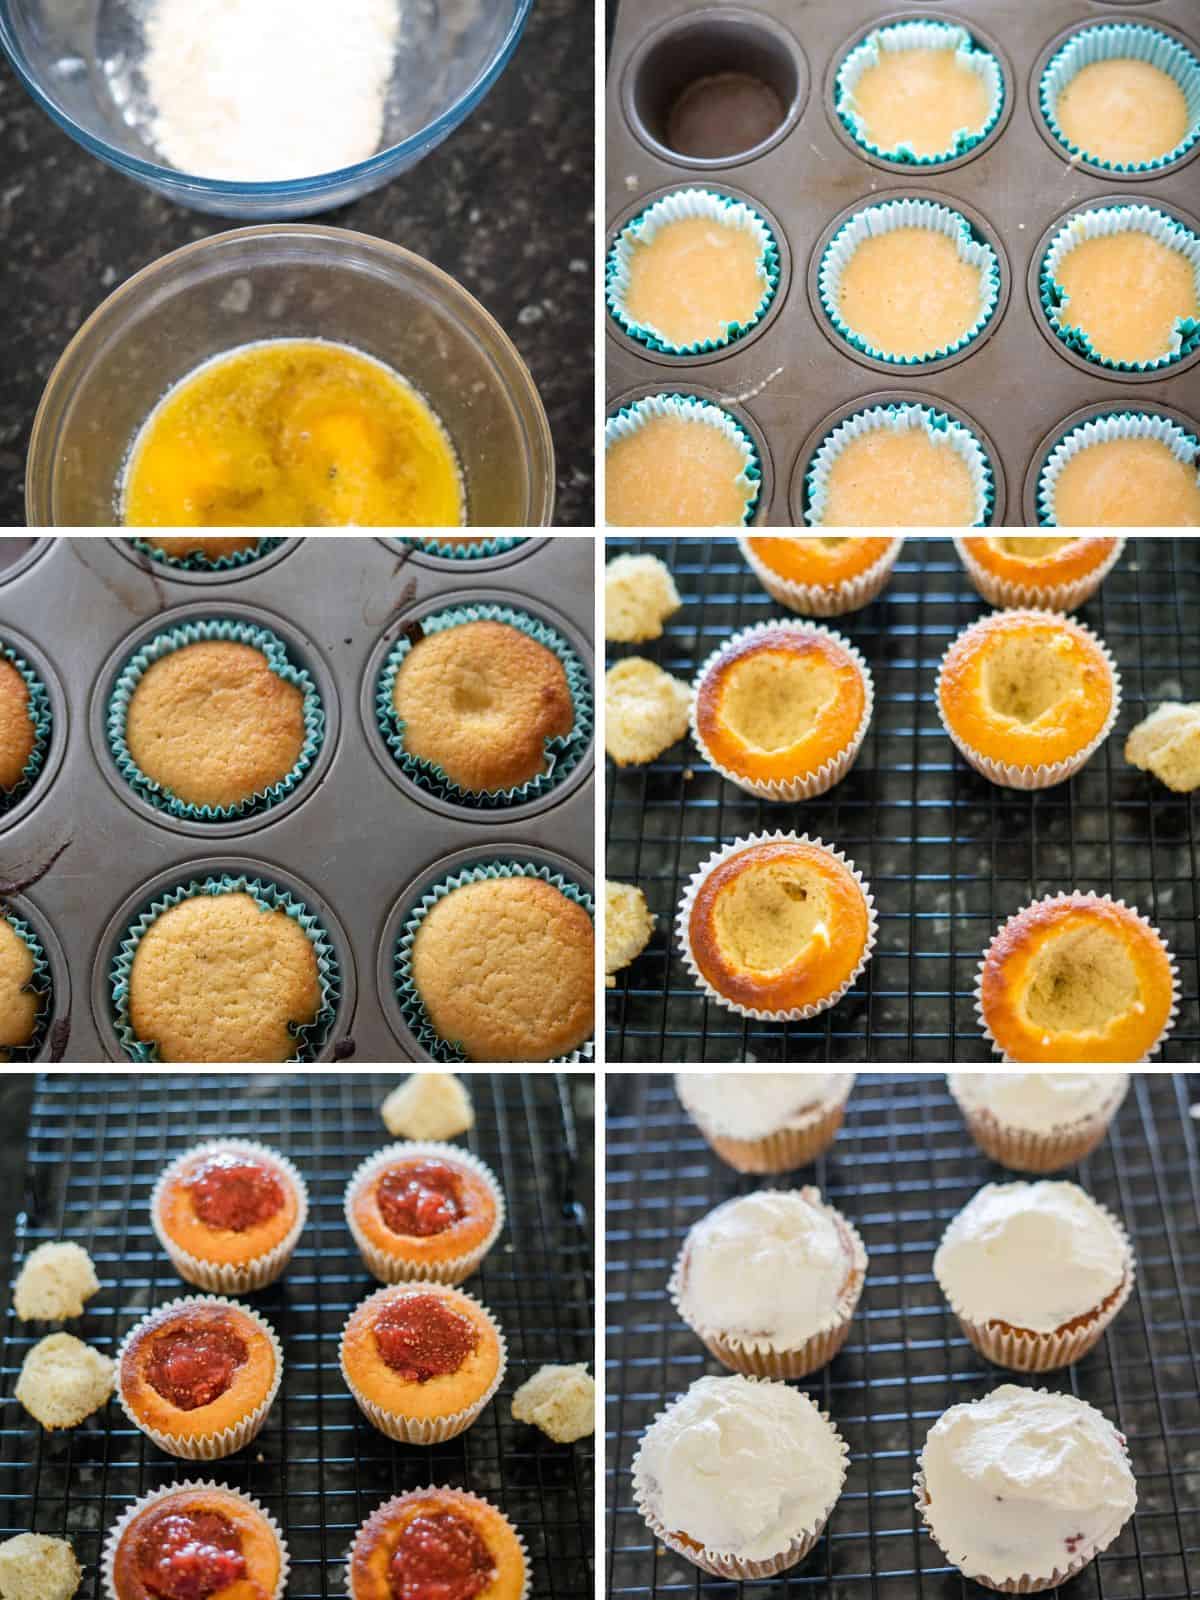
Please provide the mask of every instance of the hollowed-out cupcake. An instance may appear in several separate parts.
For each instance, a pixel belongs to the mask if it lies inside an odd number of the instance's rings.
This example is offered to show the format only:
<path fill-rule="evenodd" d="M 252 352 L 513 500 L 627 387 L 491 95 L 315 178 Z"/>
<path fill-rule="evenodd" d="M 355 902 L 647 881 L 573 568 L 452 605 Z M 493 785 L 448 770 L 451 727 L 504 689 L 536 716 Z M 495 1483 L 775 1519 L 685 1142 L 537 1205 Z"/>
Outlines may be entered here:
<path fill-rule="evenodd" d="M 948 735 L 968 763 L 991 782 L 1006 787 L 1028 790 L 1046 788 L 1067 780 L 1085 765 L 1114 727 L 1121 701 L 1119 673 L 1104 643 L 1084 625 L 1058 612 L 1013 609 L 990 613 L 963 631 L 949 646 L 940 665 L 937 686 L 939 716 Z"/>
<path fill-rule="evenodd" d="M 457 535 L 441 534 L 437 536 L 400 536 L 400 542 L 424 553 L 447 560 L 467 562 L 484 559 L 506 553 L 527 542 L 527 538 L 522 536 L 504 536 L 484 534 L 467 534 Z"/>
<path fill-rule="evenodd" d="M 534 799 L 563 781 L 578 765 L 587 747 L 593 722 L 592 694 L 586 668 L 562 633 L 532 614 L 499 604 L 473 604 L 428 614 L 403 631 L 383 663 L 375 697 L 379 727 L 396 762 L 419 786 L 443 798 L 480 807 L 502 807 Z"/>
<path fill-rule="evenodd" d="M 0 909 L 0 1063 L 35 1061 L 44 1041 L 51 1014 L 52 982 L 49 965 L 40 941 L 31 926 L 13 912 Z"/>
<path fill-rule="evenodd" d="M 990 521 L 995 499 L 993 470 L 983 445 L 962 422 L 919 403 L 869 407 L 836 425 L 821 443 L 805 473 L 805 519 L 809 525 L 865 527 L 984 526 Z"/>
<path fill-rule="evenodd" d="M 1001 1073 L 975 1072 L 948 1074 L 948 1086 L 979 1149 L 991 1159 L 1016 1172 L 1053 1173 L 1081 1161 L 1101 1144 L 1130 1087 L 1128 1073 Z"/>
<path fill-rule="evenodd" d="M 842 779 L 854 763 L 874 710 L 871 672 L 859 652 L 840 635 L 816 624 L 789 621 L 757 624 L 737 634 L 710 656 L 697 676 L 691 708 L 692 733 L 703 755 L 728 782 L 772 802 L 791 802 L 821 795 Z"/>
<path fill-rule="evenodd" d="M 1037 488 L 1038 519 L 1042 526 L 1134 527 L 1200 526 L 1200 440 L 1170 419 L 1152 412 L 1119 412 L 1081 422 L 1058 440 L 1047 456 L 1039 474 Z"/>
<path fill-rule="evenodd" d="M 763 318 L 777 290 L 780 272 L 778 246 L 768 223 L 746 202 L 704 189 L 688 188 L 660 198 L 624 225 L 610 248 L 606 268 L 606 299 L 609 312 L 626 334 L 649 349 L 675 355 L 691 355 L 720 349 L 738 340 Z"/>
<path fill-rule="evenodd" d="M 277 548 L 283 541 L 279 538 L 249 534 L 231 535 L 143 535 L 129 540 L 132 547 L 162 565 L 192 571 L 226 571 L 249 565 Z"/>
<path fill-rule="evenodd" d="M 745 1072 L 710 1073 L 688 1071 L 675 1075 L 675 1088 L 683 1109 L 718 1156 L 741 1173 L 787 1173 L 816 1160 L 836 1139 L 856 1074 L 848 1073 L 783 1072 L 779 1073 Z"/>
<path fill-rule="evenodd" d="M 930 201 L 906 198 L 864 208 L 848 219 L 829 242 L 819 267 L 818 284 L 822 306 L 837 332 L 849 345 L 869 356 L 901 366 L 912 366 L 945 358 L 971 344 L 995 315 L 1000 289 L 1000 267 L 994 249 L 958 211 Z"/>
<path fill-rule="evenodd" d="M 48 692 L 33 668 L 10 646 L 0 639 L 0 816 L 24 797 L 36 780 L 43 767 L 51 735 L 51 712 Z"/>
<path fill-rule="evenodd" d="M 802 615 L 827 617 L 861 609 L 884 590 L 904 542 L 903 538 L 798 535 L 742 536 L 738 539 L 740 550 L 766 591 L 777 601 Z"/>
<path fill-rule="evenodd" d="M 119 772 L 139 798 L 172 815 L 191 820 L 220 822 L 268 811 L 285 799 L 310 770 L 325 736 L 325 710 L 309 671 L 292 659 L 283 640 L 264 626 L 217 619 L 187 623 L 159 633 L 138 649 L 123 666 L 110 695 L 105 720 L 107 738 Z"/>
<path fill-rule="evenodd" d="M 1062 612 L 1074 610 L 1095 594 L 1123 551 L 1125 539 L 1093 536 L 1065 537 L 981 535 L 955 537 L 956 549 L 975 588 L 990 605 L 1005 608 L 1036 608 Z"/>
<path fill-rule="evenodd" d="M 864 151 L 883 159 L 927 168 L 963 157 L 978 145 L 996 125 L 1004 106 L 1004 78 L 995 56 L 960 25 L 926 20 L 900 22 L 875 28 L 848 53 L 838 69 L 834 85 L 834 106 L 841 121 Z"/>
<path fill-rule="evenodd" d="M 830 1362 L 844 1346 L 867 1272 L 868 1255 L 855 1228 L 812 1187 L 786 1191 L 762 1190 L 724 1202 L 691 1227 L 675 1264 L 667 1290 L 679 1315 L 726 1368 L 748 1375 L 784 1379 L 802 1379 Z"/>
<path fill-rule="evenodd" d="M 105 1600 L 145 1600 L 149 1596 L 180 1594 L 208 1595 L 214 1600 L 243 1594 L 249 1600 L 281 1600 L 286 1590 L 290 1564 L 286 1543 L 275 1519 L 253 1498 L 210 1481 L 191 1480 L 150 1491 L 130 1506 L 106 1536 L 101 1564 Z"/>
<path fill-rule="evenodd" d="M 977 982 L 977 1010 L 984 1033 L 1006 1061 L 1029 1063 L 1128 1063 L 1145 1061 L 1156 1052 L 1175 1023 L 1179 993 L 1177 966 L 1160 932 L 1134 909 L 1105 895 L 1074 893 L 1040 899 L 1013 915 L 997 932 L 982 959 Z"/>
<path fill-rule="evenodd" d="M 1096 23 L 1074 31 L 1047 63 L 1039 84 L 1039 106 L 1052 133 L 1066 152 L 1110 171 L 1152 173 L 1183 157 L 1200 137 L 1200 60 L 1177 39 L 1148 23 Z"/>
<path fill-rule="evenodd" d="M 743 526 L 753 521 L 761 489 L 761 466 L 755 444 L 741 424 L 721 407 L 688 395 L 658 393 L 630 403 L 605 422 L 606 481 L 606 521 L 613 526 Z"/>
<path fill-rule="evenodd" d="M 1056 231 L 1044 255 L 1039 274 L 1041 301 L 1052 332 L 1069 348 L 1100 367 L 1126 371 L 1150 371 L 1169 368 L 1200 347 L 1200 238 L 1171 216 L 1146 204 L 1108 206 L 1074 214 Z"/>

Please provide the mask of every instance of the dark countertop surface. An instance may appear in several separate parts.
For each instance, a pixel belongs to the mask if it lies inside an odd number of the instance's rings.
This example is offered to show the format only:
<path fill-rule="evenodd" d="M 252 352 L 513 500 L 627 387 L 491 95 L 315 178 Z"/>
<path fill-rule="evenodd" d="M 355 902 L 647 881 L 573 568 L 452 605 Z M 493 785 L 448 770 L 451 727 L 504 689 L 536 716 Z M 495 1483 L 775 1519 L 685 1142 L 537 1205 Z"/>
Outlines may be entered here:
<path fill-rule="evenodd" d="M 539 386 L 553 431 L 558 471 L 557 526 L 590 526 L 593 517 L 593 9 L 588 0 L 536 0 L 524 37 L 511 64 L 473 115 L 423 162 L 388 186 L 320 219 L 398 242 L 437 263 L 477 296 L 513 338 Z M 33 417 L 50 370 L 79 324 L 115 286 L 155 258 L 232 224 L 181 209 L 86 155 L 32 102 L 0 53 L 0 527 L 24 524 L 24 460 Z"/>

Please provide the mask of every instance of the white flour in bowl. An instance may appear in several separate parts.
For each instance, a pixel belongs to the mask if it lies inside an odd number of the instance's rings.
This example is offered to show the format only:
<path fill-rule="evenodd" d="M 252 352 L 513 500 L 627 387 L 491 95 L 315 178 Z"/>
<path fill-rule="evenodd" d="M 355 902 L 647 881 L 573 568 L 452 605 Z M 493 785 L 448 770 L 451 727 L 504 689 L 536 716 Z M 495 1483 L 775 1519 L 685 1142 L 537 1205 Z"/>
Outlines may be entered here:
<path fill-rule="evenodd" d="M 378 151 L 400 20 L 400 0 L 150 0 L 145 22 L 146 55 L 141 67 L 154 109 L 152 137 L 166 162 L 191 175 L 234 181 L 273 181 L 309 177 L 359 162 Z"/>

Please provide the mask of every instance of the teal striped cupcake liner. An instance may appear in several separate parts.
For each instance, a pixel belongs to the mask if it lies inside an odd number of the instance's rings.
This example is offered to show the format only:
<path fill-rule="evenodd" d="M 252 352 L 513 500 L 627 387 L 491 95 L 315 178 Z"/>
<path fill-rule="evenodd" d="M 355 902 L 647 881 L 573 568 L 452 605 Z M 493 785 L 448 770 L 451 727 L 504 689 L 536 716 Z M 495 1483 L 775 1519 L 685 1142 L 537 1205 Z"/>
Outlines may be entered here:
<path fill-rule="evenodd" d="M 607 419 L 605 425 L 605 449 L 634 434 L 654 418 L 670 417 L 693 423 L 715 427 L 735 444 L 743 456 L 743 467 L 733 483 L 743 489 L 746 499 L 740 526 L 751 524 L 757 508 L 761 490 L 762 468 L 757 447 L 750 435 L 731 414 L 715 404 L 691 395 L 672 393 L 650 395 L 629 403 Z"/>
<path fill-rule="evenodd" d="M 1056 232 L 1046 250 L 1039 271 L 1040 298 L 1047 320 L 1058 340 L 1092 364 L 1112 370 L 1131 372 L 1153 371 L 1172 366 L 1200 347 L 1200 316 L 1177 318 L 1169 352 L 1146 362 L 1115 361 L 1100 354 L 1084 331 L 1069 323 L 1069 297 L 1055 276 L 1066 256 L 1084 241 L 1138 230 L 1184 256 L 1193 271 L 1198 304 L 1200 300 L 1200 237 L 1169 215 L 1150 206 L 1138 204 L 1104 207 L 1074 214 Z"/>
<path fill-rule="evenodd" d="M 1149 24 L 1100 23 L 1084 27 L 1072 35 L 1049 60 L 1039 82 L 1039 106 L 1047 125 L 1057 142 L 1072 156 L 1079 157 L 1104 170 L 1125 173 L 1153 173 L 1181 159 L 1200 139 L 1200 62 L 1183 44 Z M 1184 139 L 1160 157 L 1146 162 L 1112 162 L 1087 151 L 1069 138 L 1056 119 L 1059 96 L 1080 71 L 1098 61 L 1132 58 L 1157 68 L 1173 79 L 1185 97 L 1190 124 Z"/>
<path fill-rule="evenodd" d="M 52 974 L 44 948 L 31 926 L 13 912 L 0 912 L 0 916 L 27 946 L 33 959 L 33 972 L 25 989 L 41 998 L 33 1033 L 25 1045 L 0 1047 L 0 1061 L 7 1065 L 35 1062 L 44 1046 L 51 1022 L 53 990 Z"/>
<path fill-rule="evenodd" d="M 52 712 L 48 689 L 31 666 L 9 645 L 0 643 L 0 657 L 9 662 L 25 681 L 28 695 L 28 711 L 34 734 L 34 745 L 16 782 L 11 789 L 0 788 L 0 815 L 14 807 L 29 792 L 42 770 L 52 735 Z"/>
<path fill-rule="evenodd" d="M 457 561 L 470 562 L 506 553 L 526 542 L 526 536 L 493 536 L 464 544 L 450 543 L 433 537 L 403 536 L 400 541 L 417 549 L 426 554 Z"/>
<path fill-rule="evenodd" d="M 1003 112 L 1005 100 L 1003 72 L 995 56 L 962 26 L 933 20 L 901 22 L 877 28 L 848 53 L 837 72 L 834 87 L 834 107 L 840 121 L 860 148 L 876 158 L 923 168 L 936 167 L 965 156 L 991 134 Z M 953 50 L 959 63 L 980 76 L 989 94 L 989 109 L 983 125 L 977 130 L 966 128 L 956 130 L 951 147 L 932 155 L 920 155 L 905 141 L 891 149 L 883 148 L 872 140 L 855 104 L 855 90 L 867 70 L 878 65 L 884 54 L 918 49 Z"/>
<path fill-rule="evenodd" d="M 403 635 L 389 651 L 378 679 L 375 704 L 379 727 L 392 756 L 415 784 L 443 800 L 484 809 L 499 809 L 532 801 L 561 784 L 578 765 L 587 748 L 594 721 L 593 695 L 587 669 L 563 635 L 539 618 L 503 605 L 481 603 L 455 607 L 417 619 L 423 634 L 439 633 L 474 621 L 489 620 L 513 626 L 552 652 L 563 666 L 574 711 L 574 724 L 569 734 L 544 740 L 547 770 L 519 787 L 490 791 L 470 791 L 455 783 L 439 765 L 405 750 L 405 723 L 392 704 L 396 675 L 414 643 Z"/>
<path fill-rule="evenodd" d="M 132 968 L 140 941 L 161 915 L 195 895 L 218 896 L 242 892 L 251 896 L 263 911 L 283 911 L 304 931 L 314 948 L 322 1003 L 313 1022 L 290 1027 L 298 1047 L 291 1063 L 312 1064 L 326 1043 L 333 1026 L 342 990 L 342 979 L 337 956 L 327 932 L 317 916 L 281 886 L 256 878 L 223 874 L 189 882 L 156 898 L 128 928 L 110 967 L 110 988 L 115 1032 L 129 1059 L 141 1063 L 158 1062 L 158 1044 L 142 1040 L 134 1030 L 129 1014 L 129 990 Z"/>
<path fill-rule="evenodd" d="M 773 231 L 763 217 L 747 203 L 728 195 L 691 187 L 660 198 L 625 224 L 610 248 L 606 264 L 606 301 L 610 314 L 627 335 L 650 350 L 674 356 L 691 356 L 717 351 L 737 342 L 758 325 L 772 304 L 780 282 L 779 248 Z M 762 284 L 762 299 L 746 322 L 733 321 L 723 324 L 724 334 L 680 346 L 652 325 L 636 321 L 625 309 L 634 254 L 641 247 L 649 245 L 666 226 L 694 218 L 707 218 L 718 226 L 750 233 L 758 244 L 757 274 Z"/>
<path fill-rule="evenodd" d="M 134 548 L 158 563 L 177 569 L 202 572 L 232 570 L 243 567 L 264 557 L 284 542 L 282 537 L 260 537 L 253 547 L 212 558 L 196 553 L 181 557 L 168 554 L 155 544 L 153 539 L 143 536 L 131 538 L 130 542 Z"/>
<path fill-rule="evenodd" d="M 285 644 L 278 636 L 263 626 L 224 619 L 214 619 L 184 624 L 156 635 L 128 659 L 111 691 L 105 718 L 106 734 L 116 766 L 127 783 L 142 800 L 175 817 L 191 821 L 226 822 L 269 811 L 287 797 L 308 772 L 321 747 L 325 730 L 325 710 L 318 690 L 308 671 L 291 660 Z M 153 663 L 193 643 L 223 641 L 242 643 L 261 652 L 273 673 L 302 691 L 305 738 L 296 762 L 282 779 L 233 806 L 196 805 L 185 801 L 140 770 L 125 741 L 129 705 L 144 675 Z"/>
<path fill-rule="evenodd" d="M 1147 438 L 1158 439 L 1182 465 L 1195 467 L 1200 485 L 1200 440 L 1169 418 L 1149 412 L 1130 412 L 1126 411 L 1092 418 L 1076 425 L 1060 438 L 1047 455 L 1039 473 L 1036 498 L 1039 525 L 1047 527 L 1059 526 L 1055 511 L 1055 497 L 1058 480 L 1067 463 L 1089 447 L 1113 440 Z"/>
<path fill-rule="evenodd" d="M 438 1034 L 432 1025 L 413 977 L 412 968 L 413 946 L 421 925 L 433 906 L 455 890 L 471 883 L 491 879 L 522 877 L 539 878 L 585 909 L 594 921 L 595 909 L 593 897 L 578 884 L 547 867 L 513 860 L 485 863 L 465 868 L 429 887 L 401 925 L 394 950 L 393 979 L 401 1014 L 419 1044 L 437 1062 L 450 1064 L 466 1062 L 467 1058 L 459 1046 Z M 551 1064 L 576 1064 L 594 1059 L 594 1040 L 590 1040 L 567 1056 L 558 1058 Z"/>
<path fill-rule="evenodd" d="M 963 214 L 931 201 L 906 198 L 865 208 L 847 219 L 825 248 L 818 272 L 818 291 L 823 309 L 841 338 L 862 354 L 891 365 L 910 368 L 945 358 L 969 346 L 987 326 L 997 310 L 1001 285 L 999 261 L 993 247 L 977 234 Z M 982 307 L 976 320 L 955 342 L 918 355 L 901 355 L 879 349 L 849 325 L 838 310 L 843 275 L 858 248 L 868 239 L 906 228 L 917 228 L 944 235 L 954 243 L 959 259 L 979 269 Z"/>
<path fill-rule="evenodd" d="M 805 475 L 806 500 L 805 521 L 810 526 L 822 526 L 828 497 L 828 480 L 836 459 L 851 441 L 882 428 L 898 432 L 920 427 L 932 439 L 943 442 L 958 453 L 968 465 L 975 490 L 976 517 L 971 526 L 980 527 L 989 525 L 995 502 L 995 484 L 991 464 L 984 446 L 963 423 L 933 408 L 913 403 L 871 407 L 843 420 L 825 438 L 815 453 Z"/>

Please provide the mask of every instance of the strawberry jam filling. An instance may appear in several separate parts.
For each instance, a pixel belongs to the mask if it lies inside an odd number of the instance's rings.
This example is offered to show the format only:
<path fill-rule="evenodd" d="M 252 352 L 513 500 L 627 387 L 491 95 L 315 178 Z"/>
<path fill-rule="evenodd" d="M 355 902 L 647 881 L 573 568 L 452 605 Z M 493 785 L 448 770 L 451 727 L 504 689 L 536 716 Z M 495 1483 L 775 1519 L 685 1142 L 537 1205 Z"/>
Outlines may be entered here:
<path fill-rule="evenodd" d="M 412 1160 L 389 1167 L 378 1182 L 376 1193 L 380 1212 L 387 1227 L 394 1233 L 425 1238 L 446 1231 L 464 1216 L 466 1210 L 460 1176 L 445 1163 L 431 1160 Z"/>
<path fill-rule="evenodd" d="M 247 1347 L 227 1322 L 215 1322 L 204 1325 L 179 1327 L 155 1338 L 145 1373 L 146 1379 L 161 1396 L 180 1409 L 190 1411 L 213 1402 L 229 1389 L 236 1371 L 247 1359 Z"/>
<path fill-rule="evenodd" d="M 375 1321 L 373 1330 L 376 1346 L 385 1363 L 407 1381 L 423 1383 L 434 1377 L 455 1373 L 478 1345 L 478 1331 L 470 1319 L 452 1308 L 434 1294 L 417 1294 L 402 1297 L 385 1305 Z"/>
<path fill-rule="evenodd" d="M 222 1593 L 247 1575 L 246 1563 L 242 1554 L 240 1531 L 224 1516 L 216 1512 L 167 1510 L 148 1519 L 136 1546 L 137 1572 L 146 1591 L 159 1600 L 205 1600 Z"/>
<path fill-rule="evenodd" d="M 452 1512 L 439 1512 L 413 1517 L 401 1533 L 389 1567 L 390 1592 L 394 1600 L 472 1600 L 488 1586 L 495 1574 L 495 1564 L 485 1543 L 468 1520 Z"/>
<path fill-rule="evenodd" d="M 195 1212 L 202 1222 L 213 1229 L 240 1232 L 269 1221 L 285 1205 L 285 1191 L 279 1176 L 265 1163 L 243 1154 L 223 1151 L 206 1159 L 188 1179 L 187 1185 Z"/>

